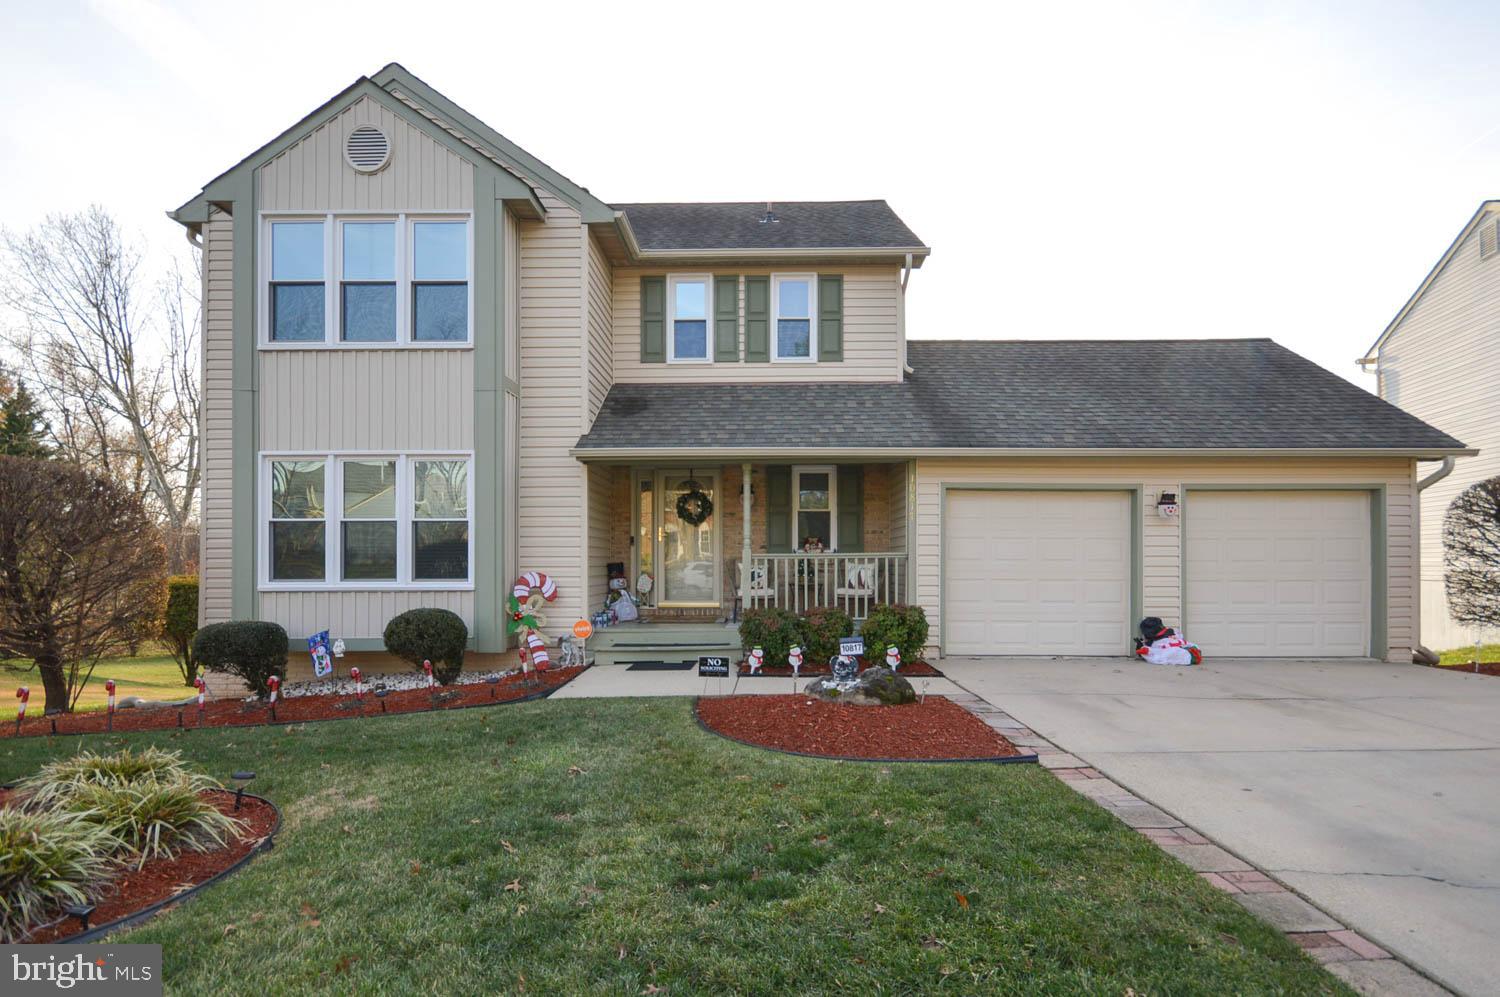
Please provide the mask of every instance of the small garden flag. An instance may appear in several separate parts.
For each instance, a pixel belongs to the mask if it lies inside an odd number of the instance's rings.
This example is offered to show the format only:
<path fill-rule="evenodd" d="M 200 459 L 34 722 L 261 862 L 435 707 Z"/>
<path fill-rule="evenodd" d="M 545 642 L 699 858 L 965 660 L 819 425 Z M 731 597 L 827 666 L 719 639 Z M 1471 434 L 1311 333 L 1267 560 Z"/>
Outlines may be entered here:
<path fill-rule="evenodd" d="M 325 630 L 307 638 L 307 642 L 314 669 L 315 677 L 322 678 L 332 674 L 333 670 L 333 664 L 330 654 L 329 631 Z"/>

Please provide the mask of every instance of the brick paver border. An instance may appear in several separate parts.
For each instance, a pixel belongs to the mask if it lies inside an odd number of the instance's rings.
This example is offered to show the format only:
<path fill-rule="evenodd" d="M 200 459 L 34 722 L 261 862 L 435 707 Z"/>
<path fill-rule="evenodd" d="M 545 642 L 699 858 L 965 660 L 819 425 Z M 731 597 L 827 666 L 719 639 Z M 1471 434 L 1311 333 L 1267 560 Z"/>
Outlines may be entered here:
<path fill-rule="evenodd" d="M 1018 746 L 1036 753 L 1040 764 L 1068 786 L 1079 792 L 1198 873 L 1201 878 L 1234 898 L 1248 910 L 1270 922 L 1307 953 L 1361 993 L 1442 994 L 1450 993 L 1410 966 L 1322 910 L 1273 877 L 1112 780 L 1082 760 L 1069 754 L 990 702 L 972 692 L 947 696 Z M 1361 971 L 1365 964 L 1380 962 L 1379 973 Z"/>

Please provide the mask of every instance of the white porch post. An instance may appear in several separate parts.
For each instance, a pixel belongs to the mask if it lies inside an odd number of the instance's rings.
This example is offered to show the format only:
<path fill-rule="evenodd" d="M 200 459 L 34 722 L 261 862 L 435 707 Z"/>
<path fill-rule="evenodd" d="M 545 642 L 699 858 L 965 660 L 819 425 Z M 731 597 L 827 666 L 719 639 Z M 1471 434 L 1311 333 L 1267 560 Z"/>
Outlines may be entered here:
<path fill-rule="evenodd" d="M 740 578 L 741 613 L 749 609 L 750 579 L 752 548 L 752 531 L 751 526 L 752 504 L 751 486 L 752 466 L 749 462 L 742 464 L 742 550 Z"/>

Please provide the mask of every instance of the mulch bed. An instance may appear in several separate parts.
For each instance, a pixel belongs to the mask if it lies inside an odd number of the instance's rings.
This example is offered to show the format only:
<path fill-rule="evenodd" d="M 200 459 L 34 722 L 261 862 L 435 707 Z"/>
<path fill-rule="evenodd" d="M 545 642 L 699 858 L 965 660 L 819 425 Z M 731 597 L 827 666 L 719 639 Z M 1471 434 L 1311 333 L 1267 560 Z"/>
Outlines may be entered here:
<path fill-rule="evenodd" d="M 264 725 L 273 722 L 281 724 L 429 711 L 498 704 L 550 694 L 583 672 L 582 666 L 534 672 L 535 680 L 512 674 L 493 686 L 485 682 L 437 687 L 435 697 L 425 689 L 395 691 L 380 699 L 367 689 L 362 706 L 353 694 L 302 695 L 277 701 L 274 721 L 268 704 L 234 699 L 211 701 L 205 705 L 201 721 L 196 706 L 119 710 L 114 715 L 113 732 L 127 732 L 172 729 L 180 725 L 186 728 Z M 55 733 L 61 735 L 106 732 L 108 719 L 104 710 L 51 717 L 30 714 L 22 725 L 20 736 L 46 736 Z M 17 736 L 14 721 L 0 722 L 0 738 Z"/>
<path fill-rule="evenodd" d="M 208 852 L 182 851 L 176 858 L 150 860 L 139 870 L 126 865 L 95 902 L 95 910 L 90 919 L 91 928 L 106 924 L 168 899 L 219 874 L 241 860 L 275 830 L 278 818 L 276 810 L 271 804 L 258 798 L 245 796 L 240 812 L 234 813 L 234 795 L 232 791 L 209 790 L 204 794 L 212 798 L 218 810 L 244 821 L 243 835 L 227 847 Z M 54 925 L 37 931 L 26 940 L 31 943 L 48 943 L 64 941 L 83 932 L 78 918 L 66 917 Z M 0 789 L 0 806 L 4 806 L 12 791 Z"/>
<path fill-rule="evenodd" d="M 927 697 L 924 702 L 895 706 L 857 706 L 826 702 L 803 695 L 742 695 L 699 699 L 696 705 L 699 721 L 710 730 L 732 739 L 766 748 L 827 757 L 888 760 L 969 760 L 1021 756 L 1022 752 L 977 717 L 944 697 Z"/>
<path fill-rule="evenodd" d="M 908 677 L 944 677 L 942 672 L 924 660 L 903 662 L 898 670 L 898 674 Z M 808 662 L 802 667 L 799 674 L 804 677 L 813 677 L 831 674 L 831 667 L 825 662 L 816 664 Z M 794 674 L 789 666 L 767 664 L 755 675 L 773 677 L 790 677 Z M 883 660 L 876 662 L 871 662 L 861 656 L 858 660 L 860 672 L 874 664 L 883 664 Z M 738 668 L 740 676 L 751 676 L 748 663 L 742 661 Z"/>
<path fill-rule="evenodd" d="M 1490 662 L 1477 664 L 1471 663 L 1448 665 L 1440 665 L 1432 666 L 1445 670 L 1471 674 L 1476 674 L 1500 677 L 1500 663 Z"/>

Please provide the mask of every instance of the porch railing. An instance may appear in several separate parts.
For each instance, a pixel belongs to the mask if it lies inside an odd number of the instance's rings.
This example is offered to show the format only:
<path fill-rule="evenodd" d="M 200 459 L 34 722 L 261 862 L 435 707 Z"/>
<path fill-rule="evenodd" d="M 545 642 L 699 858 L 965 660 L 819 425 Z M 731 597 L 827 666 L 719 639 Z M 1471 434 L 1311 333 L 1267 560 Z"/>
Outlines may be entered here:
<path fill-rule="evenodd" d="M 776 606 L 796 612 L 823 606 L 842 608 L 858 621 L 867 617 L 871 606 L 907 601 L 907 554 L 895 552 L 872 553 L 752 554 L 750 587 L 743 600 L 745 608 Z M 727 580 L 737 591 L 742 581 L 736 572 Z"/>

